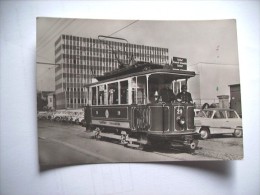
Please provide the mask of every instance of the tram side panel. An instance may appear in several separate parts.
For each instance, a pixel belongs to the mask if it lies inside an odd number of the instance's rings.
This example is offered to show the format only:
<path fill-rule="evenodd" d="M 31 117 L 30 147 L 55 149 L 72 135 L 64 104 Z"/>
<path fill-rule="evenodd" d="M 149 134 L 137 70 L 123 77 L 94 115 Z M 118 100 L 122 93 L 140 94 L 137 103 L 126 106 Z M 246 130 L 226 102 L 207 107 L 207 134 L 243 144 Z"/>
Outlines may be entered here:
<path fill-rule="evenodd" d="M 165 133 L 175 133 L 189 131 L 194 131 L 194 109 L 193 105 L 188 104 L 178 104 L 174 105 L 170 104 L 162 105 L 138 105 L 116 106 L 87 106 L 85 110 L 85 116 L 86 123 L 92 126 L 98 126 L 118 128 L 126 129 L 131 130 L 134 132 L 148 132 L 154 133 L 158 132 Z"/>
<path fill-rule="evenodd" d="M 101 127 L 101 129 L 109 129 L 111 130 L 116 129 L 114 130 L 123 129 L 130 129 L 130 120 L 129 111 L 130 107 L 128 106 L 91 106 L 90 109 L 90 116 L 91 120 L 90 124 L 93 130 L 96 127 Z"/>

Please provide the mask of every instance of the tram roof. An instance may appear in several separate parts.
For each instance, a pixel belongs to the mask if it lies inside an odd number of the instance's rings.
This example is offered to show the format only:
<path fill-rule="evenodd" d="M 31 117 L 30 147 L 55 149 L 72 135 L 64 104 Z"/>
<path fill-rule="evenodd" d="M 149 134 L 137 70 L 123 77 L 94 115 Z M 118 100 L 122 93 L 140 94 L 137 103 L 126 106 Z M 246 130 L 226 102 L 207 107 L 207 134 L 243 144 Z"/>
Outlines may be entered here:
<path fill-rule="evenodd" d="M 146 74 L 156 74 L 156 73 L 160 74 L 165 74 L 169 73 L 170 74 L 174 74 L 176 77 L 176 79 L 187 78 L 194 77 L 196 72 L 192 71 L 191 71 L 175 69 L 168 65 L 164 65 L 148 63 L 144 62 L 140 62 L 133 65 L 130 65 L 126 67 L 109 72 L 108 72 L 101 76 L 95 78 L 99 81 L 95 83 L 88 84 L 85 86 L 95 85 L 101 83 L 113 81 L 126 78 L 128 77 L 145 75 Z"/>

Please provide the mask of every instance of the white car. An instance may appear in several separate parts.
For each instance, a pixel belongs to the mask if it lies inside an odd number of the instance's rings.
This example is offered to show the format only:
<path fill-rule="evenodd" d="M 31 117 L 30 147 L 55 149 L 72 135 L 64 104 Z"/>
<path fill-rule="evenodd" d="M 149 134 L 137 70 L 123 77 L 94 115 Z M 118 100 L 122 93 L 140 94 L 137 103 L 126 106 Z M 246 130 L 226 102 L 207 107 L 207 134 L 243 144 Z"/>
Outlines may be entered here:
<path fill-rule="evenodd" d="M 75 123 L 77 123 L 79 116 L 81 112 L 75 111 L 73 112 L 72 113 L 70 118 L 70 122 Z"/>
<path fill-rule="evenodd" d="M 210 135 L 217 134 L 233 134 L 234 137 L 242 137 L 243 133 L 242 124 L 242 120 L 239 116 L 235 110 L 229 109 L 209 108 L 210 109 L 205 109 L 200 111 L 194 119 L 195 122 L 196 132 L 200 133 L 202 139 L 206 139 L 210 137 Z"/>
<path fill-rule="evenodd" d="M 64 117 L 68 116 L 67 115 L 65 110 L 57 110 L 53 115 L 53 120 L 57 121 L 61 121 L 65 118 Z"/>
<path fill-rule="evenodd" d="M 46 111 L 39 111 L 37 114 L 37 118 L 40 119 L 48 119 L 48 112 Z"/>

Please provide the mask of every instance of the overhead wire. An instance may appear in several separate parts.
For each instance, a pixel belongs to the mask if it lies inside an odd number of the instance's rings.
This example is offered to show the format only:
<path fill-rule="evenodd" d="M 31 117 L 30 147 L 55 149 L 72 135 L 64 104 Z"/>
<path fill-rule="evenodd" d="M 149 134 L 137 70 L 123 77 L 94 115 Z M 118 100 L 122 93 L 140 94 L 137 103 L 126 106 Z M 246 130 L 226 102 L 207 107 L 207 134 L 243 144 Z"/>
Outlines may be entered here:
<path fill-rule="evenodd" d="M 61 26 L 62 24 L 57 25 L 60 21 L 61 23 L 61 19 L 60 18 L 49 28 L 48 28 L 44 34 L 44 36 L 40 37 L 37 41 L 37 46 L 40 47 L 41 47 L 42 44 L 44 44 L 45 38 L 43 37 L 47 37 L 53 35 L 54 32 L 52 32 L 56 30 L 54 29 L 59 29 Z M 43 32 L 38 32 L 41 33 L 43 34 Z M 60 26 L 60 27 L 56 27 L 59 26 Z"/>
<path fill-rule="evenodd" d="M 56 36 L 57 38 L 57 34 L 58 35 L 70 25 L 77 19 L 71 19 L 73 20 L 69 21 L 70 22 L 66 24 L 63 28 L 53 35 L 51 39 L 48 39 L 50 40 L 46 42 L 45 45 L 39 48 L 37 48 L 37 53 L 40 49 L 41 50 L 47 46 Z"/>
<path fill-rule="evenodd" d="M 121 31 L 130 26 L 139 21 L 140 20 L 136 20 L 126 26 L 120 29 L 109 35 L 110 36 L 111 36 Z"/>

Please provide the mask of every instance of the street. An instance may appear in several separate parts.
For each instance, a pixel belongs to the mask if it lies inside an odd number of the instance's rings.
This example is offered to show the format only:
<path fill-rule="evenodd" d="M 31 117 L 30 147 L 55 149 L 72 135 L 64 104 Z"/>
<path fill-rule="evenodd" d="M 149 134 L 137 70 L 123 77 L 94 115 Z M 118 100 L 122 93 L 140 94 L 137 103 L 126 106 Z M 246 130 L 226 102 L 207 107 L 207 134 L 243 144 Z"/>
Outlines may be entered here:
<path fill-rule="evenodd" d="M 243 145 L 242 138 L 235 138 L 228 135 L 222 136 L 216 136 L 206 140 L 199 140 L 198 148 L 193 155 L 182 150 L 164 149 L 155 150 L 150 152 L 135 149 L 126 147 L 112 141 L 102 141 L 91 139 L 91 134 L 87 132 L 84 127 L 72 124 L 59 122 L 53 122 L 46 120 L 38 120 L 38 127 L 39 153 L 39 160 L 41 169 L 45 169 L 63 166 L 85 164 L 120 162 L 141 162 L 184 161 L 233 160 L 238 160 L 243 158 Z"/>

